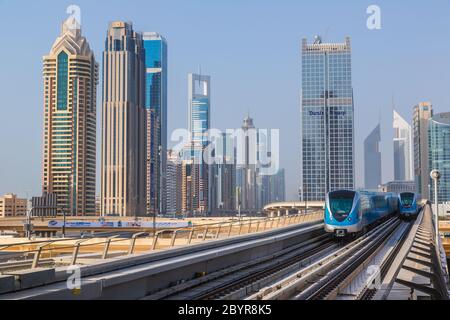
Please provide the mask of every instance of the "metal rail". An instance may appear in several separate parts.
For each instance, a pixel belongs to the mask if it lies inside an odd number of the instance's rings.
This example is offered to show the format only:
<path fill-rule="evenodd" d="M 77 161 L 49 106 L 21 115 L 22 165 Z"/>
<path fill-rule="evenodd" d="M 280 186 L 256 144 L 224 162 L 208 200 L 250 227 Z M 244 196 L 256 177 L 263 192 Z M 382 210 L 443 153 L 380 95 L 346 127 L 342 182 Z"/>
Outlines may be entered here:
<path fill-rule="evenodd" d="M 396 283 L 411 290 L 411 294 L 415 291 L 421 292 L 433 299 L 440 300 L 447 300 L 450 298 L 449 293 L 449 279 L 448 270 L 445 253 L 442 247 L 441 239 L 436 239 L 435 224 L 434 224 L 430 206 L 426 205 L 420 213 L 409 234 L 403 246 L 391 266 L 386 273 L 387 275 L 381 287 L 377 292 L 373 292 L 369 298 L 380 300 L 384 300 L 388 299 L 394 286 Z M 427 279 L 428 285 L 416 283 L 406 279 L 401 275 L 406 271 L 424 279 Z"/>
<path fill-rule="evenodd" d="M 291 225 L 320 220 L 322 216 L 322 212 L 314 212 L 306 215 L 302 214 L 287 216 L 254 220 L 224 222 L 187 228 L 162 230 L 153 235 L 144 232 L 140 232 L 133 235 L 131 239 L 120 239 L 116 236 L 111 237 L 91 243 L 87 243 L 90 239 L 55 239 L 44 241 L 40 241 L 0 245 L 0 252 L 14 253 L 17 260 L 21 260 L 17 267 L 23 267 L 28 265 L 22 262 L 31 255 L 33 259 L 31 263 L 31 268 L 34 269 L 39 267 L 43 256 L 52 256 L 57 255 L 62 252 L 66 255 L 67 251 L 72 252 L 69 264 L 74 266 L 78 261 L 80 251 L 98 246 L 103 245 L 102 259 L 107 259 L 112 246 L 120 243 L 129 242 L 127 251 L 118 254 L 124 255 L 133 255 L 136 251 L 136 242 L 138 238 L 142 238 L 147 235 L 152 239 L 151 244 L 147 251 L 151 251 L 183 245 L 189 245 L 194 242 L 210 240 L 216 240 L 222 238 L 228 238 L 245 234 L 262 232 Z M 37 246 L 37 248 L 16 253 L 12 248 L 17 247 L 25 247 Z M 10 261 L 7 265 L 0 262 L 0 270 L 12 268 Z M 160 239 L 170 239 L 169 244 L 160 244 Z M 65 244 L 64 242 L 72 241 L 77 240 L 72 244 Z M 182 237 L 179 235 L 187 235 L 187 238 Z M 44 261 L 48 265 L 48 258 Z"/>

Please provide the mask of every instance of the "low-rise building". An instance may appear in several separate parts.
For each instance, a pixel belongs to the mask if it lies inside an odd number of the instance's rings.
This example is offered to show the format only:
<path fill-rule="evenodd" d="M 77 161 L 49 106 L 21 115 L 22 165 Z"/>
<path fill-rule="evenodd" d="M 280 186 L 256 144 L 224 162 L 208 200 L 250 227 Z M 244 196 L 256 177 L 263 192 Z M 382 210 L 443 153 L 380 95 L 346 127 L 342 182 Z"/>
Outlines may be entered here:
<path fill-rule="evenodd" d="M 414 181 L 391 181 L 384 185 L 380 186 L 380 190 L 378 191 L 385 192 L 401 193 L 404 192 L 416 192 L 416 185 Z"/>
<path fill-rule="evenodd" d="M 45 193 L 40 197 L 33 197 L 32 200 L 32 216 L 37 217 L 56 217 L 57 215 L 57 201 L 56 194 L 49 193 Z"/>
<path fill-rule="evenodd" d="M 21 217 L 26 216 L 27 212 L 27 199 L 23 199 L 19 198 L 14 194 L 7 194 L 0 198 L 0 218 Z"/>

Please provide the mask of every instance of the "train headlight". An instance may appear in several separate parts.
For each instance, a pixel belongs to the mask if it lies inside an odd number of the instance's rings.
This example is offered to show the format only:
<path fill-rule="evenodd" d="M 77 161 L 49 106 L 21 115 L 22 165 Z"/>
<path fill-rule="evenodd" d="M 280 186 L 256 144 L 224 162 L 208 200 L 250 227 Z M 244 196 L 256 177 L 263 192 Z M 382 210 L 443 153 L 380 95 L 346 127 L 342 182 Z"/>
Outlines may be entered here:
<path fill-rule="evenodd" d="M 349 216 L 348 221 L 351 222 L 352 220 L 351 216 L 350 218 Z"/>

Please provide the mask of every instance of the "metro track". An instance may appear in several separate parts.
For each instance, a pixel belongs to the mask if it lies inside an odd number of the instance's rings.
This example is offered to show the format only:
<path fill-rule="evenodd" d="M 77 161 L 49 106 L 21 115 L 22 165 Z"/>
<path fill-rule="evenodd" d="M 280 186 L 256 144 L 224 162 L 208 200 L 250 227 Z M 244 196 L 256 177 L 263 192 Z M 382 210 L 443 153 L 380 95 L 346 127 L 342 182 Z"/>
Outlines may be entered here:
<path fill-rule="evenodd" d="M 258 286 L 262 286 L 281 278 L 303 266 L 308 264 L 322 256 L 336 249 L 338 246 L 325 232 L 324 234 L 299 244 L 285 249 L 275 254 L 253 261 L 231 267 L 205 276 L 199 279 L 192 280 L 179 285 L 144 298 L 146 300 L 214 300 L 241 299 L 246 297 L 257 290 Z M 270 277 L 275 277 L 275 280 L 271 280 Z"/>
<path fill-rule="evenodd" d="M 367 268 L 376 260 L 382 264 L 378 266 L 381 270 L 378 277 L 383 277 L 393 260 L 397 251 L 401 246 L 411 227 L 411 223 L 405 223 L 396 217 L 392 217 L 377 226 L 366 234 L 339 249 L 318 261 L 308 266 L 272 285 L 262 289 L 257 293 L 247 298 L 247 300 L 316 300 L 341 298 L 352 299 L 370 299 L 375 289 L 370 289 L 373 279 L 366 275 Z M 353 292 L 349 293 L 349 288 L 353 288 Z M 389 247 L 385 244 L 392 242 Z M 355 281 L 359 286 L 354 285 Z M 396 244 L 392 248 L 392 243 Z"/>

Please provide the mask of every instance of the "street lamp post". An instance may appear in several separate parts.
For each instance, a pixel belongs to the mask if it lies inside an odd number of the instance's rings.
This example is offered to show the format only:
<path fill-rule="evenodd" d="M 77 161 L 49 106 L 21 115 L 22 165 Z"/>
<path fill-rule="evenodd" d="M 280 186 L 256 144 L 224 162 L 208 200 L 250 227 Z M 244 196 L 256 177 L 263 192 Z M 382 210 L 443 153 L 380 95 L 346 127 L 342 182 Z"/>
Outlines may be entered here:
<path fill-rule="evenodd" d="M 439 233 L 439 215 L 438 196 L 438 182 L 441 177 L 441 173 L 437 170 L 433 170 L 430 174 L 431 177 L 434 181 L 435 202 L 435 215 L 434 213 L 435 221 L 436 241 L 436 246 L 438 245 Z"/>

